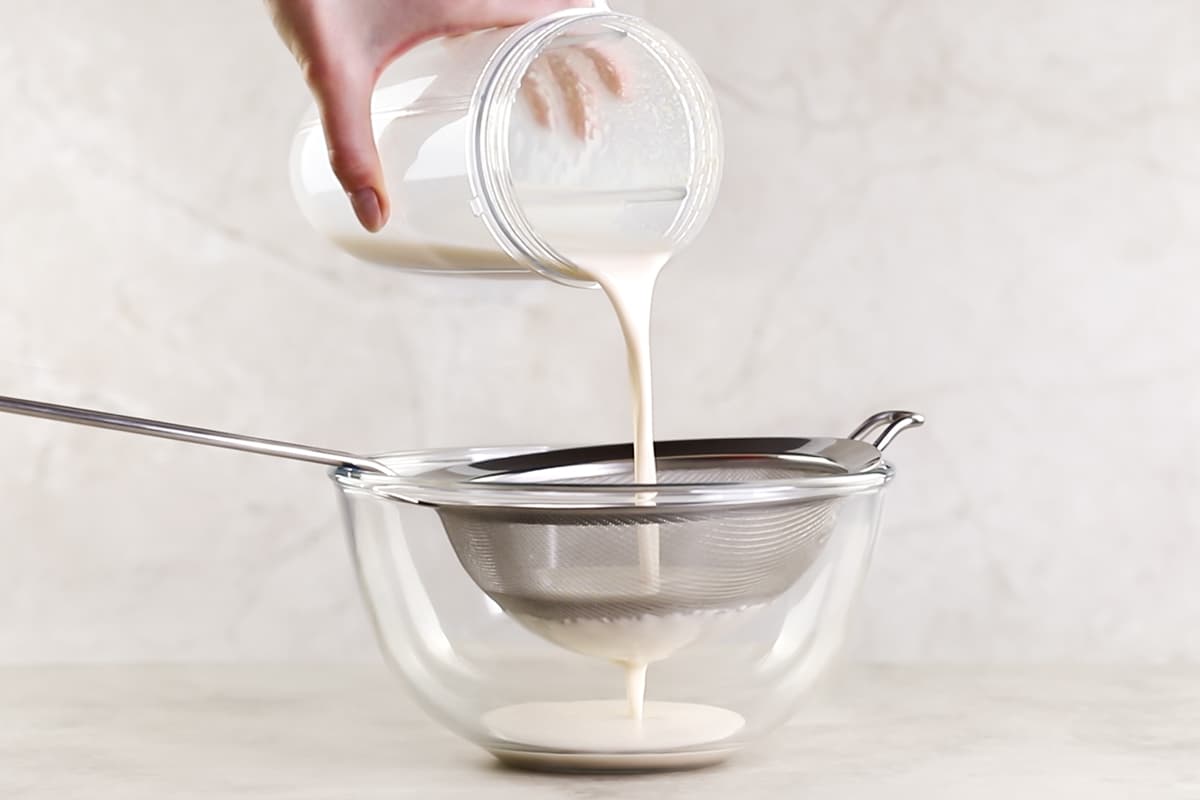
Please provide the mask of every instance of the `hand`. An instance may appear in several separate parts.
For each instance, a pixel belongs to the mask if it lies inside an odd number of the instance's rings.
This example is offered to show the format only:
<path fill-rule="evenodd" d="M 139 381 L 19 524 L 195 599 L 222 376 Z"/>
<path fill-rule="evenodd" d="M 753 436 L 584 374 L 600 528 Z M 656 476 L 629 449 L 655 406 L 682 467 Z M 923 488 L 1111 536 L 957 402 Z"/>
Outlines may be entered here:
<path fill-rule="evenodd" d="M 370 97 L 382 69 L 400 55 L 428 39 L 517 24 L 567 7 L 591 5 L 587 0 L 265 0 L 276 28 L 297 60 L 317 103 L 326 137 L 331 167 L 348 196 L 359 222 L 369 231 L 379 231 L 389 218 L 390 206 L 370 121 Z M 576 53 L 549 52 L 531 69 L 522 86 L 522 94 L 541 125 L 553 125 L 548 85 L 552 82 L 560 87 L 570 128 L 578 137 L 590 136 L 594 95 L 578 70 L 589 61 L 603 85 L 616 94 L 622 93 L 621 76 L 599 49 L 583 45 Z"/>
<path fill-rule="evenodd" d="M 590 81 L 582 70 L 590 67 L 609 92 L 618 97 L 625 97 L 624 78 L 613 58 L 598 45 L 588 44 L 545 53 L 537 59 L 523 78 L 520 95 L 529 106 L 536 121 L 544 127 L 553 128 L 554 121 L 549 83 L 556 84 L 564 100 L 568 125 L 579 139 L 589 139 L 595 134 L 595 98 Z"/>

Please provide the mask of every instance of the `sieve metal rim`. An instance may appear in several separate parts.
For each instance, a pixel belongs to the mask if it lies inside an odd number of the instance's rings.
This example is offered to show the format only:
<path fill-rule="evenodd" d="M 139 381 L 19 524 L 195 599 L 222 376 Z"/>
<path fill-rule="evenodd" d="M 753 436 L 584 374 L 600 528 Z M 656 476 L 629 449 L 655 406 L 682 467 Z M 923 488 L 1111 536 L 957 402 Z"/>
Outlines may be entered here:
<path fill-rule="evenodd" d="M 461 470 L 471 463 L 532 455 L 571 452 L 578 448 L 560 449 L 538 446 L 412 451 L 374 456 L 398 475 L 378 475 L 349 470 L 335 470 L 330 474 L 345 489 L 363 490 L 382 498 L 429 506 L 450 507 L 544 509 L 645 509 L 645 495 L 650 492 L 658 509 L 685 507 L 690 511 L 735 506 L 764 506 L 858 494 L 881 488 L 894 477 L 894 468 L 869 445 L 852 440 L 806 440 L 812 442 L 844 442 L 871 450 L 875 454 L 854 471 L 741 482 L 715 482 L 640 484 L 522 482 L 504 482 L 484 479 L 494 472 L 471 476 Z M 682 444 L 706 444 L 712 447 L 746 440 L 683 440 Z"/>
<path fill-rule="evenodd" d="M 721 507 L 831 498 L 880 489 L 894 477 L 894 469 L 881 453 L 903 430 L 925 424 L 922 414 L 894 410 L 872 414 L 846 438 L 805 438 L 793 437 L 675 440 L 655 443 L 661 461 L 676 458 L 755 458 L 805 459 L 831 467 L 841 474 L 809 475 L 734 483 L 667 483 L 647 484 L 506 482 L 486 479 L 528 465 L 518 462 L 578 464 L 600 456 L 630 458 L 633 450 L 629 444 L 579 448 L 556 449 L 545 446 L 469 448 L 398 452 L 374 457 L 391 474 L 371 474 L 343 467 L 330 472 L 343 491 L 364 491 L 386 499 L 439 507 L 489 507 L 539 509 L 608 509 L 646 506 L 649 497 L 656 508 Z"/>

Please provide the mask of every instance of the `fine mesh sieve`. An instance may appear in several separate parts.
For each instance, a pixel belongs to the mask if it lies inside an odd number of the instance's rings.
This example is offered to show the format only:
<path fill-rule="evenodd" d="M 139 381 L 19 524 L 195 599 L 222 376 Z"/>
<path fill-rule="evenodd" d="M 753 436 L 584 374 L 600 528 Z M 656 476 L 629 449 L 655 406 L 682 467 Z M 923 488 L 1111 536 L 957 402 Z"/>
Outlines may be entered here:
<path fill-rule="evenodd" d="M 393 469 L 404 457 L 371 458 L 334 450 L 10 397 L 0 397 L 0 411 L 329 465 L 358 474 L 379 476 L 374 490 L 382 496 L 436 507 L 456 556 L 476 585 L 513 615 L 551 623 L 659 617 L 679 613 L 730 611 L 766 603 L 796 583 L 819 557 L 835 525 L 840 499 L 855 490 L 855 477 L 869 479 L 864 488 L 876 485 L 889 473 L 880 454 L 902 429 L 924 423 L 920 415 L 895 410 L 870 416 L 848 439 L 723 439 L 657 443 L 658 484 L 638 487 L 632 483 L 632 449 L 629 445 L 528 452 L 510 457 L 430 467 L 427 459 L 416 473 Z M 667 500 L 683 493 L 686 504 Z"/>
<path fill-rule="evenodd" d="M 824 547 L 836 519 L 838 498 L 712 507 L 663 512 L 650 505 L 624 508 L 572 509 L 442 507 L 438 511 L 454 551 L 474 582 L 508 612 L 548 620 L 624 618 L 743 607 L 763 603 L 783 592 L 804 574 Z M 801 470 L 763 468 L 753 463 L 742 465 L 736 457 L 717 467 L 711 458 L 695 465 L 677 464 L 659 472 L 660 483 L 730 483 L 800 477 Z M 604 482 L 611 486 L 612 474 L 605 474 Z"/>
<path fill-rule="evenodd" d="M 767 603 L 799 581 L 821 554 L 834 528 L 843 491 L 781 497 L 773 489 L 820 482 L 824 478 L 864 473 L 881 465 L 880 451 L 905 427 L 922 423 L 920 416 L 901 412 L 887 412 L 869 419 L 850 439 L 736 439 L 657 443 L 658 484 L 644 487 L 634 486 L 632 447 L 616 446 L 554 451 L 474 463 L 451 471 L 461 487 L 471 485 L 548 490 L 558 487 L 581 490 L 624 487 L 630 501 L 622 505 L 479 504 L 435 503 L 455 554 L 475 584 L 511 614 L 553 622 L 624 619 L 706 611 L 729 611 Z M 655 503 L 655 489 L 761 485 L 762 492 L 736 502 L 691 503 L 663 508 Z M 859 439 L 876 432 L 873 445 Z"/>

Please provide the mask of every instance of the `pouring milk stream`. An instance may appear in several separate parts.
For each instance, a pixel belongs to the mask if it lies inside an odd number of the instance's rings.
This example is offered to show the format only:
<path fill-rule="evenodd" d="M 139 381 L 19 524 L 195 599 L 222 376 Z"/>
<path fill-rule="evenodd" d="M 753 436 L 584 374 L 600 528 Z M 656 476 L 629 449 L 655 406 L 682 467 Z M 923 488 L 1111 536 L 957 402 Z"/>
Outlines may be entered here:
<path fill-rule="evenodd" d="M 670 257 L 670 253 L 649 249 L 644 252 L 575 254 L 575 259 L 587 274 L 599 284 L 613 306 L 625 341 L 634 414 L 634 479 L 640 486 L 657 483 L 653 421 L 653 397 L 650 334 L 654 290 L 660 273 Z M 645 592 L 656 591 L 659 581 L 660 559 L 658 526 L 652 523 L 637 525 L 638 559 Z M 645 658 L 619 653 L 626 670 L 626 689 L 630 712 L 635 719 L 642 719 L 647 665 Z M 647 505 L 653 505 L 653 493 L 641 493 L 636 500 Z"/>
<path fill-rule="evenodd" d="M 720 137 L 711 91 L 701 73 L 677 44 L 639 20 L 602 9 L 556 15 L 513 31 L 495 31 L 428 44 L 401 59 L 383 78 L 372 104 L 375 133 L 394 204 L 393 220 L 378 234 L 368 234 L 356 224 L 327 166 L 322 132 L 315 116 L 299 131 L 293 150 L 293 188 L 311 223 L 349 253 L 378 263 L 465 274 L 538 272 L 571 285 L 598 285 L 611 303 L 625 341 L 634 421 L 634 481 L 644 487 L 656 483 L 650 333 L 653 292 L 661 270 L 704 221 L 719 183 Z M 633 739 L 674 747 L 720 740 L 740 728 L 740 717 L 730 711 L 692 704 L 644 703 L 648 666 L 697 639 L 711 613 L 700 612 L 620 619 L 520 620 L 525 626 L 564 647 L 624 666 L 626 701 L 616 710 L 609 701 L 520 705 L 492 712 L 488 724 L 516 740 L 558 747 L 577 740 L 577 746 L 618 752 Z M 550 52 L 552 72 L 561 73 L 566 63 L 580 80 L 533 114 L 522 88 L 544 66 L 542 56 Z M 636 525 L 639 592 L 656 593 L 661 573 L 658 524 Z M 582 98 L 591 117 L 586 137 L 572 124 L 546 125 L 546 120 L 571 118 L 565 105 Z M 614 83 L 596 59 L 600 47 L 611 68 L 619 64 L 630 92 L 604 91 Z M 635 504 L 653 506 L 654 491 L 637 491 Z"/>

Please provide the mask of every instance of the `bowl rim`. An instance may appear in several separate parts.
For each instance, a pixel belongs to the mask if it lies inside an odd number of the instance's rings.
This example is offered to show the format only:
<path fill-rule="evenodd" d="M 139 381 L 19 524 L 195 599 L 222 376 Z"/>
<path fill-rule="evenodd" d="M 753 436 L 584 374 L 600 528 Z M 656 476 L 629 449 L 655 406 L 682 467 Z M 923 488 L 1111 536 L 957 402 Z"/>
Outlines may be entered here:
<path fill-rule="evenodd" d="M 392 475 L 373 474 L 348 466 L 332 469 L 329 474 L 341 490 L 411 504 L 440 507 L 541 508 L 638 508 L 655 507 L 753 505 L 838 497 L 880 490 L 893 479 L 896 470 L 874 447 L 852 439 L 794 439 L 808 444 L 817 452 L 850 444 L 860 459 L 853 469 L 838 473 L 798 474 L 794 477 L 730 483 L 680 483 L 636 484 L 523 482 L 507 483 L 482 479 L 487 473 L 472 474 L 469 467 L 484 462 L 576 449 L 539 445 L 448 448 L 400 451 L 375 455 L 371 458 L 396 472 Z M 722 443 L 748 441 L 740 439 L 695 440 Z M 630 446 L 608 444 L 605 448 Z"/>

